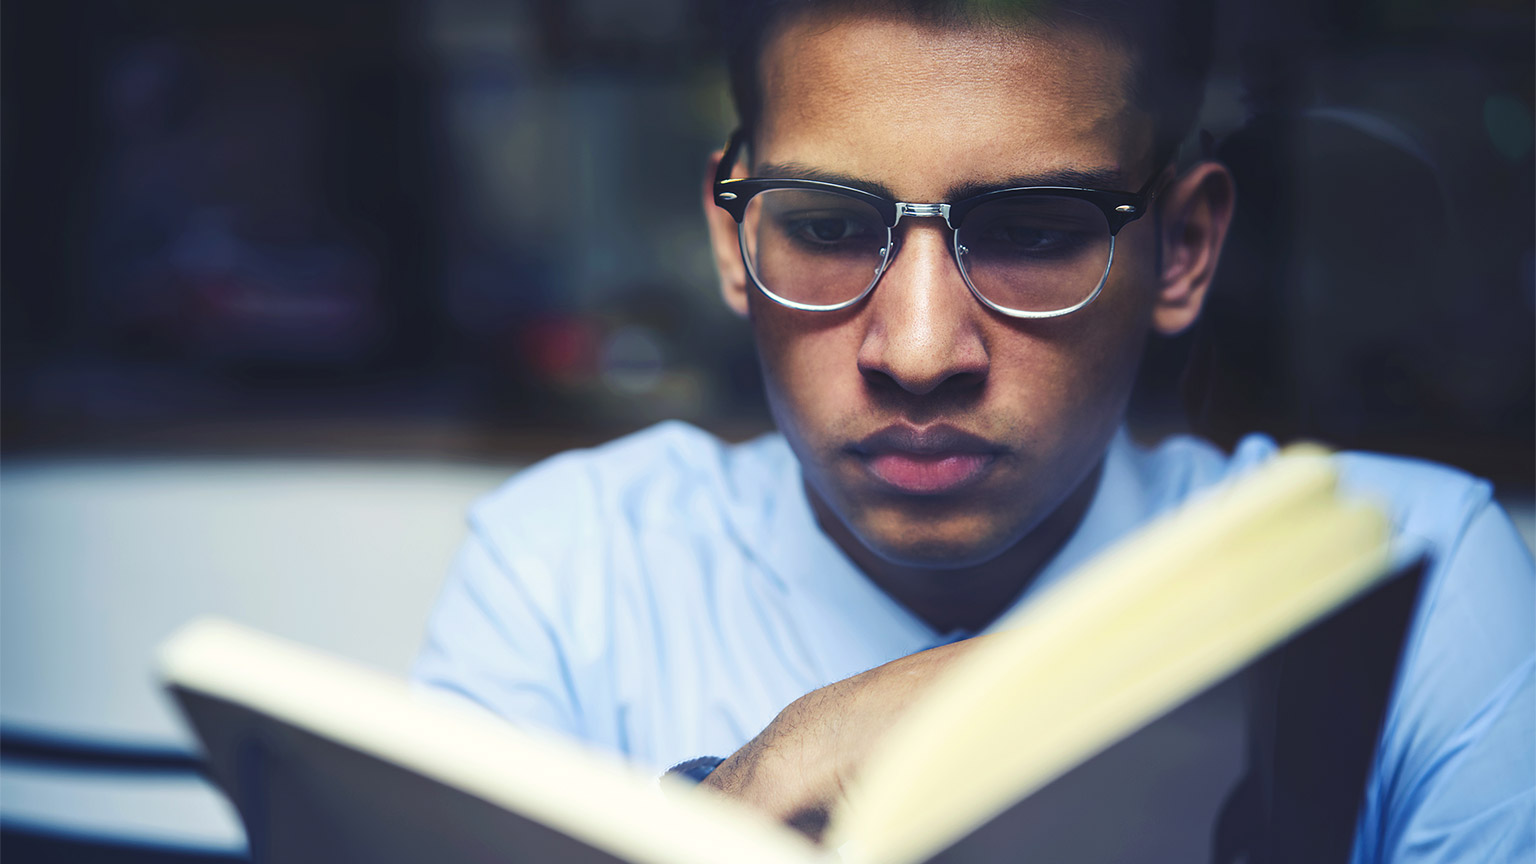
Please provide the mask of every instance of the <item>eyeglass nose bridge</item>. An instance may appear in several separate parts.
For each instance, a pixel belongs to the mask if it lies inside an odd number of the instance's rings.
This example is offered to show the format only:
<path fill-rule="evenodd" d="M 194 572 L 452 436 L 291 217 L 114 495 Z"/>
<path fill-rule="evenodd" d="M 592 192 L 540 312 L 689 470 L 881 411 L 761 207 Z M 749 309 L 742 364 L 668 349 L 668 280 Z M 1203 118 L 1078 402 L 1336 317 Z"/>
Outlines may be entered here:
<path fill-rule="evenodd" d="M 953 231 L 953 226 L 949 221 L 951 204 L 945 203 L 923 203 L 895 202 L 896 216 L 889 229 L 887 243 L 880 251 L 881 261 L 876 271 L 876 283 L 882 277 L 893 261 L 900 246 L 900 241 L 894 229 L 898 226 L 903 216 L 935 218 L 942 218 Z M 959 257 L 955 257 L 955 264 L 960 265 Z M 865 294 L 874 288 L 873 282 Z M 964 277 L 963 266 L 960 268 Z M 970 277 L 965 277 L 968 284 Z"/>
<path fill-rule="evenodd" d="M 916 203 L 896 202 L 896 217 L 892 227 L 898 224 L 903 216 L 924 217 L 937 217 L 942 218 L 949 224 L 950 210 L 950 204 L 944 203 Z"/>
<path fill-rule="evenodd" d="M 947 203 L 924 203 L 894 202 L 897 216 L 887 231 L 887 242 L 880 252 L 881 259 L 875 273 L 875 278 L 858 299 L 861 300 L 871 292 L 882 279 L 894 261 L 901 246 L 901 240 L 896 229 L 903 216 L 934 218 L 942 218 L 953 233 L 955 227 L 949 222 L 951 205 Z M 961 257 L 965 251 L 952 233 L 951 253 L 953 260 L 966 284 L 974 295 L 976 291 L 961 261 Z M 996 305 L 976 294 L 983 304 L 990 306 Z"/>

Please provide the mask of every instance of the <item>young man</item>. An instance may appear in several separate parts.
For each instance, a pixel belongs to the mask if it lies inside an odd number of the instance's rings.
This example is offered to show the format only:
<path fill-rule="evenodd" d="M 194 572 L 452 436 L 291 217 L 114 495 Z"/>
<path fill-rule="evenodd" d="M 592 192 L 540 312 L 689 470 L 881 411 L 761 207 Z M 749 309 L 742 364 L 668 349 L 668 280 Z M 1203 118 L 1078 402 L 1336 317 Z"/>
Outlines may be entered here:
<path fill-rule="evenodd" d="M 710 166 L 707 211 L 725 302 L 751 321 L 779 434 L 732 447 L 681 424 L 665 424 L 591 452 L 566 454 L 534 467 L 477 505 L 416 672 L 422 681 L 463 694 L 516 722 L 561 729 L 659 769 L 701 755 L 729 756 L 704 782 L 790 820 L 825 810 L 875 734 L 988 624 L 1097 551 L 1198 490 L 1270 456 L 1275 445 L 1256 436 L 1228 456 L 1194 439 L 1174 439 L 1149 452 L 1131 445 L 1120 427 L 1145 338 L 1186 329 L 1201 311 L 1235 200 L 1227 170 L 1206 161 L 1177 174 L 1168 158 L 1194 113 L 1203 63 L 1198 32 L 1210 23 L 1128 3 L 1112 15 L 1084 4 L 856 3 L 771 5 L 745 14 L 732 64 L 743 130 Z M 1508 861 L 1536 855 L 1536 634 L 1536 582 L 1530 558 L 1483 482 L 1405 459 L 1339 456 L 1345 484 L 1390 501 L 1401 541 L 1426 547 L 1434 564 L 1368 789 L 1355 843 L 1355 861 Z"/>

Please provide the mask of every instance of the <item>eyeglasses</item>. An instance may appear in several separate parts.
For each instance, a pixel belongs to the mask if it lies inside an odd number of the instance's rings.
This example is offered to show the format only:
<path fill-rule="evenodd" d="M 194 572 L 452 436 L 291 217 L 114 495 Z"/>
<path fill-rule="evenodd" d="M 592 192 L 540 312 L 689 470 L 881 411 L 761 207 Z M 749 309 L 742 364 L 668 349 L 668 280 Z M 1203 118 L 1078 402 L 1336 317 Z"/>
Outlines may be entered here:
<path fill-rule="evenodd" d="M 970 291 L 985 306 L 1009 317 L 1030 319 L 1062 316 L 1085 307 L 1102 292 L 1112 266 L 1117 232 L 1146 213 L 1159 172 L 1137 193 L 1054 186 L 999 189 L 951 203 L 906 203 L 835 183 L 801 179 L 732 178 L 730 174 L 746 138 L 740 130 L 734 132 L 716 172 L 713 200 L 736 220 L 742 257 L 751 279 L 764 295 L 785 306 L 806 311 L 835 311 L 854 305 L 870 293 L 894 260 L 898 245 L 895 229 L 903 217 L 942 217 L 951 229 L 953 257 Z"/>

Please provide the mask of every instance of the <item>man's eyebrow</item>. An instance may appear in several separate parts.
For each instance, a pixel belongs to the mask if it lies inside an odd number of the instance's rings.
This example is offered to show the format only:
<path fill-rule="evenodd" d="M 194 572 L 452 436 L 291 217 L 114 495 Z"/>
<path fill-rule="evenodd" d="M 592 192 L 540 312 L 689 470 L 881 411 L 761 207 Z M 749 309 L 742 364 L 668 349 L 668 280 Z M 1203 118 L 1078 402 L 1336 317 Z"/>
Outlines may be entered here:
<path fill-rule="evenodd" d="M 1066 187 L 1116 191 L 1125 191 L 1125 176 L 1116 168 L 1061 168 L 1038 174 L 1016 176 L 989 182 L 969 182 L 950 187 L 947 191 L 947 202 L 955 202 L 996 190 L 1030 187 Z"/>
<path fill-rule="evenodd" d="M 1032 175 L 1020 175 L 987 182 L 967 182 L 948 188 L 944 202 L 955 202 L 996 190 L 1040 186 L 1085 188 L 1107 190 L 1125 190 L 1125 180 L 1121 172 L 1114 168 L 1063 168 Z M 864 178 L 834 172 L 790 162 L 786 163 L 769 163 L 757 167 L 752 176 L 768 179 L 799 179 L 831 183 L 862 190 L 893 200 L 898 199 L 885 184 Z"/>
<path fill-rule="evenodd" d="M 768 179 L 793 179 L 817 181 L 846 186 L 894 200 L 896 199 L 889 188 L 880 183 L 863 178 L 806 166 L 792 163 L 769 163 L 757 167 L 752 176 Z"/>

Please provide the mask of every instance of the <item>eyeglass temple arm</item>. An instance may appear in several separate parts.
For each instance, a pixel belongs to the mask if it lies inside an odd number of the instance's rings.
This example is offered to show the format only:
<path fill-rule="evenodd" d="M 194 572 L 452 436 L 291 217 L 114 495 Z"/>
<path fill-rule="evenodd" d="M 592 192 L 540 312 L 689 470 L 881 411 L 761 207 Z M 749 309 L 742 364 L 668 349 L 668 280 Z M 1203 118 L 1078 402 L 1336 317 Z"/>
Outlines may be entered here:
<path fill-rule="evenodd" d="M 740 152 L 745 143 L 744 129 L 738 128 L 731 133 L 726 144 L 715 175 L 715 183 L 718 184 L 730 179 L 731 173 Z"/>
<path fill-rule="evenodd" d="M 1163 190 L 1165 184 L 1159 183 L 1167 174 L 1169 167 L 1177 168 L 1177 160 L 1180 147 L 1176 144 L 1169 146 L 1159 147 L 1153 155 L 1153 161 L 1156 169 L 1136 195 L 1146 201 L 1156 198 Z"/>

